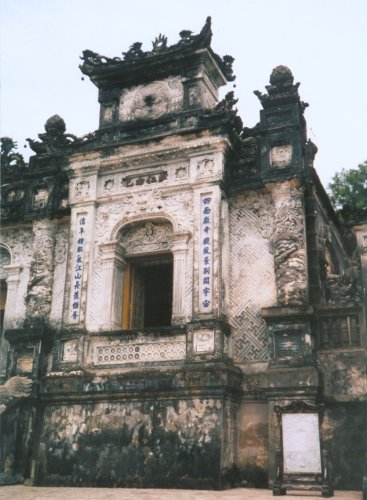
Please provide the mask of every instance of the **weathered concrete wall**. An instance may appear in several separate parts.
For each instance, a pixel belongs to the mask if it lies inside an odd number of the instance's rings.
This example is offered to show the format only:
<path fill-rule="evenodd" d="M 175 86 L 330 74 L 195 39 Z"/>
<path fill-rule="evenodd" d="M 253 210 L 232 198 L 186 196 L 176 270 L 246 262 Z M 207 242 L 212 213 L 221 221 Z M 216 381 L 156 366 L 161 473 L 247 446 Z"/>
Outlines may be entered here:
<path fill-rule="evenodd" d="M 243 403 L 240 407 L 238 418 L 238 465 L 240 472 L 241 484 L 245 484 L 249 487 L 266 487 L 268 478 L 268 450 L 269 446 L 268 417 L 268 407 L 267 403 Z"/>
<path fill-rule="evenodd" d="M 231 400 L 225 400 L 223 406 L 223 416 L 222 439 L 221 468 L 221 488 L 228 488 L 238 485 L 239 480 L 237 464 L 237 451 L 238 431 L 237 426 L 238 404 Z"/>
<path fill-rule="evenodd" d="M 326 410 L 322 425 L 322 438 L 324 446 L 327 450 L 332 469 L 333 480 L 335 488 L 340 489 L 362 490 L 362 483 L 363 469 L 366 457 L 367 441 L 366 425 L 367 419 L 367 403 L 352 403 L 341 403 L 329 404 Z"/>
<path fill-rule="evenodd" d="M 34 415 L 34 411 L 27 401 L 9 409 L 0 415 L 0 432 L 2 440 L 0 450 L 0 484 L 9 484 L 22 483 L 29 472 L 28 468 L 30 461 L 30 443 L 31 435 L 30 430 L 32 426 L 31 421 Z"/>
<path fill-rule="evenodd" d="M 367 361 L 367 354 L 365 350 L 361 348 L 354 348 L 356 349 L 342 350 L 319 351 L 317 355 L 318 367 L 322 376 L 324 396 L 335 401 L 365 400 L 367 405 L 367 375 L 366 371 Z"/>
<path fill-rule="evenodd" d="M 212 399 L 194 399 L 190 400 L 145 401 L 141 402 L 103 402 L 54 406 L 45 406 L 40 442 L 38 452 L 37 483 L 44 485 L 122 486 L 139 487 L 170 487 L 174 484 L 178 487 L 208 488 L 220 486 L 220 439 L 223 420 L 223 406 L 221 401 Z"/>
<path fill-rule="evenodd" d="M 362 490 L 363 467 L 366 459 L 367 445 L 367 434 L 366 430 L 367 416 L 367 396 L 366 353 L 363 348 L 346 350 L 324 351 L 317 352 L 318 364 L 321 375 L 324 396 L 327 400 L 325 414 L 322 426 L 322 439 L 328 452 L 333 472 L 335 488 Z"/>

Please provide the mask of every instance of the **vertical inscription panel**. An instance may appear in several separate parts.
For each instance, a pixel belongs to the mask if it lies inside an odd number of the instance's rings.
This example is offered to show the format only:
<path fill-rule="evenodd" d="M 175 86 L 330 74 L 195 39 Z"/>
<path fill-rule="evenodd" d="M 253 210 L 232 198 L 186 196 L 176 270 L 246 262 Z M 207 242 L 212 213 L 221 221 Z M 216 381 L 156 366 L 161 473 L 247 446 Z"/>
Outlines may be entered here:
<path fill-rule="evenodd" d="M 83 266 L 86 240 L 87 213 L 77 214 L 74 238 L 74 258 L 72 271 L 70 305 L 70 322 L 77 323 L 80 317 L 80 311 L 82 287 Z"/>
<path fill-rule="evenodd" d="M 213 263 L 212 259 L 213 249 L 213 218 L 212 214 L 213 210 L 213 200 L 212 193 L 208 193 L 200 195 L 200 236 L 199 289 L 199 312 L 208 313 L 212 312 L 213 280 Z"/>

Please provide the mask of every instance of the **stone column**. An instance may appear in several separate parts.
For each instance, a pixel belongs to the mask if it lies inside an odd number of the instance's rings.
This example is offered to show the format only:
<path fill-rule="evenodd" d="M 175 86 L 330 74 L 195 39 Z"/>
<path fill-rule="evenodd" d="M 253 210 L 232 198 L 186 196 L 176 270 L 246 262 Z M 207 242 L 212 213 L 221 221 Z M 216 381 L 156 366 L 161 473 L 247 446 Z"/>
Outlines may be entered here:
<path fill-rule="evenodd" d="M 123 286 L 124 270 L 126 266 L 126 262 L 124 259 L 124 250 L 121 244 L 117 241 L 101 244 L 102 258 L 102 273 L 101 308 L 101 318 L 100 327 L 105 330 L 120 329 L 122 320 Z"/>
<path fill-rule="evenodd" d="M 308 307 L 308 286 L 306 240 L 305 217 L 303 200 L 304 196 L 302 182 L 298 177 L 290 180 L 280 181 L 265 185 L 271 191 L 274 207 L 274 222 L 272 234 L 270 239 L 272 244 L 277 293 L 277 307 L 262 308 L 262 318 L 267 322 L 269 329 L 269 342 L 270 366 L 277 366 L 298 367 L 313 364 L 311 321 L 313 313 L 312 307 Z M 297 380 L 294 374 L 293 379 Z"/>
<path fill-rule="evenodd" d="M 6 280 L 7 286 L 7 294 L 3 329 L 2 333 L 0 349 L 0 378 L 3 379 L 6 373 L 7 356 L 9 348 L 9 344 L 4 335 L 4 331 L 15 326 L 17 297 L 18 286 L 20 279 L 21 266 L 17 264 L 10 264 L 3 267 L 4 270 L 8 276 Z"/>
<path fill-rule="evenodd" d="M 188 247 L 187 246 L 190 235 L 189 233 L 176 233 L 170 238 L 173 244 L 172 251 L 174 260 L 173 267 L 173 293 L 172 316 L 172 324 L 182 324 L 185 320 L 186 310 L 185 306 L 186 288 L 186 263 Z"/>
<path fill-rule="evenodd" d="M 3 267 L 8 276 L 6 280 L 7 286 L 7 296 L 5 312 L 4 321 L 4 330 L 8 328 L 14 327 L 17 299 L 17 295 L 18 285 L 20 281 L 20 273 L 23 267 L 18 264 L 10 264 Z"/>
<path fill-rule="evenodd" d="M 357 251 L 360 259 L 361 269 L 360 279 L 362 287 L 362 297 L 364 308 L 364 323 L 365 321 L 364 329 L 367 330 L 367 223 L 364 223 L 355 225 L 352 229 L 356 237 L 357 243 Z M 364 340 L 362 345 L 365 345 L 366 340 Z M 361 331 L 364 331 L 362 325 Z M 366 480 L 367 483 L 367 477 Z"/>
<path fill-rule="evenodd" d="M 278 295 L 278 306 L 293 305 L 303 305 L 307 303 L 308 294 L 307 283 L 307 264 L 304 217 L 303 198 L 301 180 L 296 178 L 291 180 L 268 184 L 267 187 L 271 192 L 275 209 L 273 234 L 271 238 L 273 249 L 276 280 Z"/>
<path fill-rule="evenodd" d="M 52 298 L 53 273 L 54 259 L 54 234 L 56 226 L 54 221 L 45 220 L 35 221 L 33 227 L 34 238 L 33 247 L 33 254 L 30 269 L 30 275 L 25 302 L 26 304 L 26 321 L 31 324 L 38 320 L 48 320 L 50 315 Z"/>

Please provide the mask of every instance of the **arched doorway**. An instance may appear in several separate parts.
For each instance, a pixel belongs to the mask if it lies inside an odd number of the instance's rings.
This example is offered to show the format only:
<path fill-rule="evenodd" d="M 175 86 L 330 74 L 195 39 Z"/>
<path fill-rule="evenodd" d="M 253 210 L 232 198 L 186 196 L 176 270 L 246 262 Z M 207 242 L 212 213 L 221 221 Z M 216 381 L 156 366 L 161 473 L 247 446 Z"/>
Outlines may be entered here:
<path fill-rule="evenodd" d="M 173 230 L 171 224 L 166 220 L 157 220 L 153 221 L 143 221 L 128 225 L 121 229 L 117 238 L 125 250 L 126 265 L 124 272 L 122 315 L 122 329 L 170 326 L 172 321 L 173 281 L 173 261 L 171 237 Z"/>

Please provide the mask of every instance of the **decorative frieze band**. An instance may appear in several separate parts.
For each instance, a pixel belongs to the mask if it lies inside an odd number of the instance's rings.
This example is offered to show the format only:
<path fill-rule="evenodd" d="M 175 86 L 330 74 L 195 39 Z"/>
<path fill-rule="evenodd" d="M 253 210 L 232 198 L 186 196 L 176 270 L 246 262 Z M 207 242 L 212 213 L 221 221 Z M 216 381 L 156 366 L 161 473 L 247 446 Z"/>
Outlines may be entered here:
<path fill-rule="evenodd" d="M 94 348 L 94 352 L 93 361 L 95 365 L 119 365 L 129 363 L 133 363 L 159 361 L 166 361 L 181 360 L 185 359 L 186 353 L 186 340 L 171 341 L 152 343 L 142 343 L 138 342 L 130 343 L 123 342 L 110 344 L 97 344 Z"/>

